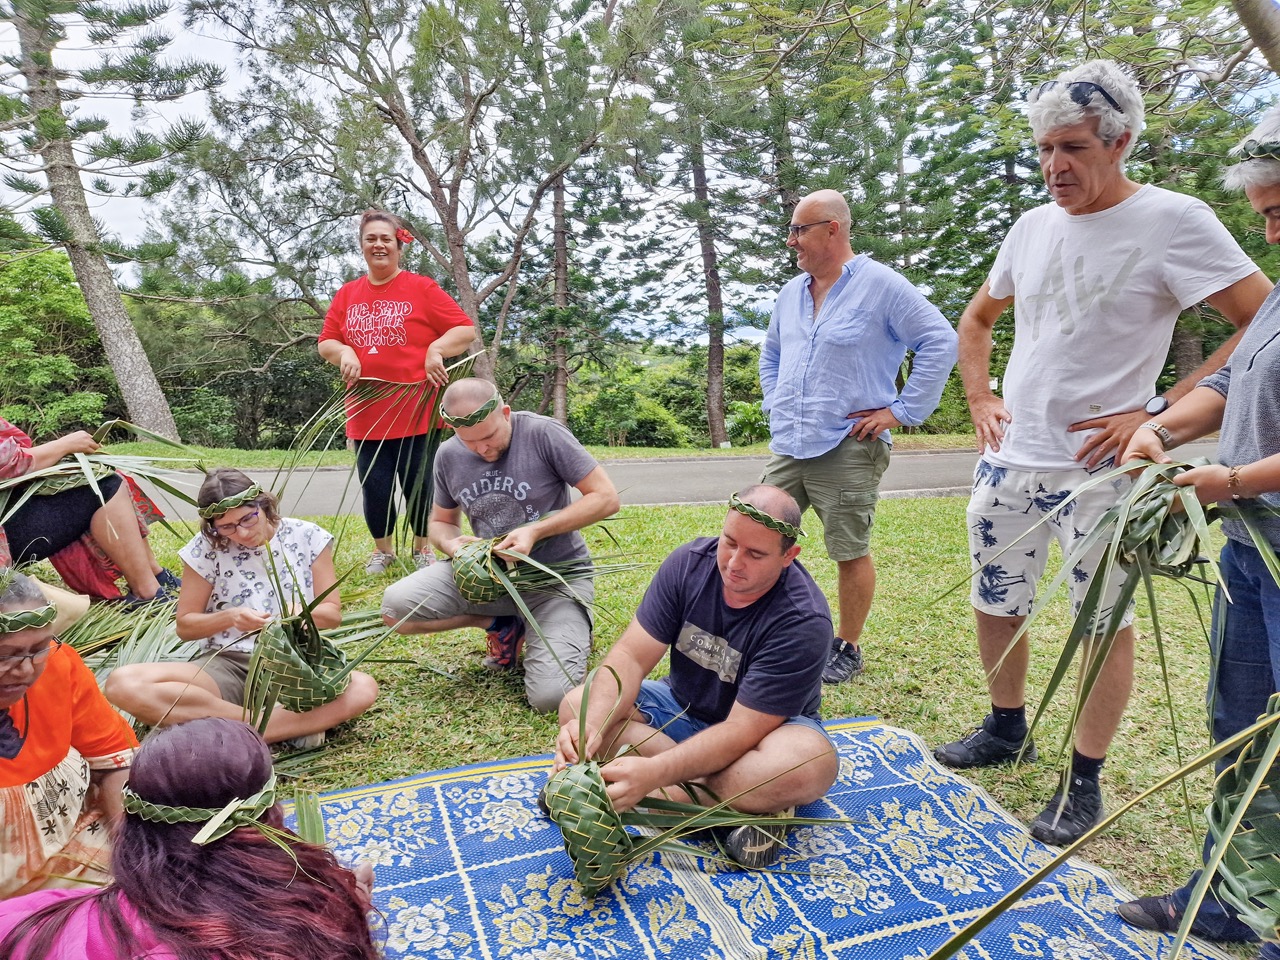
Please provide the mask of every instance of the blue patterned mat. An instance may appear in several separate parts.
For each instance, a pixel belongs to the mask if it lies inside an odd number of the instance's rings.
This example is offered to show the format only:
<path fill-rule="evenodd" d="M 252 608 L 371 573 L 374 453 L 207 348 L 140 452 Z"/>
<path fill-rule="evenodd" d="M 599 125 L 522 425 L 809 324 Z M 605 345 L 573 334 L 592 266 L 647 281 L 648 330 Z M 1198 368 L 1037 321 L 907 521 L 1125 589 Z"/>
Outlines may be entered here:
<path fill-rule="evenodd" d="M 376 903 L 387 919 L 386 956 L 454 960 L 592 960 L 634 958 L 925 958 L 957 929 L 1051 855 L 985 793 L 935 763 L 923 742 L 913 734 L 864 720 L 827 724 L 841 751 L 840 778 L 826 799 L 800 811 L 807 816 L 845 816 L 854 824 L 794 830 L 781 865 L 791 873 L 733 871 L 714 861 L 661 854 L 635 865 L 623 879 L 588 903 L 579 894 L 556 827 L 536 809 L 535 798 L 547 775 L 547 756 L 465 767 L 331 794 L 322 799 L 329 840 L 345 863 L 368 859 L 376 866 Z M 972 960 L 1159 958 L 1167 955 L 1173 938 L 1131 929 L 1114 915 L 1116 900 L 1130 898 L 1106 873 L 1078 861 L 1056 873 L 991 927 L 964 955 Z M 1220 958 L 1225 955 L 1193 941 L 1183 956 Z"/>

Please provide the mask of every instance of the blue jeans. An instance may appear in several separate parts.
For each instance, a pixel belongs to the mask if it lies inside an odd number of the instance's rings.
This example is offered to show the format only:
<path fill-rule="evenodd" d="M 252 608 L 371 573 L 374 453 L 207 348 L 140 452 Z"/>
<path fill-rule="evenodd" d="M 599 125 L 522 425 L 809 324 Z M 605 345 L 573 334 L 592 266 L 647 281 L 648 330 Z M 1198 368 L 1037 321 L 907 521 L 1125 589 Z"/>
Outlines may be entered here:
<path fill-rule="evenodd" d="M 1265 710 L 1269 696 L 1280 689 L 1280 590 L 1255 547 L 1228 539 L 1220 559 L 1220 567 L 1232 599 L 1227 605 L 1220 589 L 1214 599 L 1214 622 L 1225 616 L 1222 645 L 1212 662 L 1217 666 L 1210 678 L 1209 697 L 1213 709 L 1212 728 L 1215 742 L 1222 741 L 1253 724 Z M 1215 940 L 1250 941 L 1257 939 L 1250 928 L 1238 919 L 1233 908 L 1213 898 L 1211 888 L 1198 913 L 1194 928 L 1197 934 Z M 1187 884 L 1173 893 L 1173 902 L 1180 913 L 1185 908 L 1200 871 L 1195 872 Z M 1266 960 L 1280 960 L 1280 948 L 1266 943 L 1259 955 Z M 1208 836 L 1204 847 L 1206 857 L 1213 844 Z M 1219 770 L 1229 764 L 1230 758 L 1219 762 Z"/>

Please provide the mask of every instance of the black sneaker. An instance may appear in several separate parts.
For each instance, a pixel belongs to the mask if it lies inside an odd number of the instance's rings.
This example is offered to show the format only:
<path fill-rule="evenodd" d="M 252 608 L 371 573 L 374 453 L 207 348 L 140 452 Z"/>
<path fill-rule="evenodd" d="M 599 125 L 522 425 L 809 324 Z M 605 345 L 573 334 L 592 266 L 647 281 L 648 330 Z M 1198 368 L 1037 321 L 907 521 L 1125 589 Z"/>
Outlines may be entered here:
<path fill-rule="evenodd" d="M 161 571 L 155 575 L 159 585 L 171 594 L 176 594 L 180 591 L 181 585 L 181 580 L 170 570 L 162 567 Z"/>
<path fill-rule="evenodd" d="M 995 724 L 995 718 L 989 714 L 980 727 L 960 740 L 940 746 L 934 750 L 934 756 L 942 765 L 955 769 L 967 769 L 1015 762 L 1026 743 L 1026 749 L 1022 756 L 1023 762 L 1034 762 L 1038 756 L 1034 742 L 1025 737 L 1017 740 L 1006 739 L 995 735 L 991 730 Z"/>
<path fill-rule="evenodd" d="M 1030 831 L 1034 838 L 1044 843 L 1060 846 L 1071 844 L 1102 819 L 1104 814 L 1099 782 L 1072 775 L 1064 803 L 1061 790 L 1056 793 L 1046 808 L 1031 824 Z"/>
<path fill-rule="evenodd" d="M 1156 897 L 1145 897 L 1116 905 L 1116 912 L 1127 924 L 1142 929 L 1173 933 L 1179 929 L 1184 915 L 1174 902 L 1172 893 Z M 1237 918 L 1225 923 L 1217 922 L 1211 926 L 1202 924 L 1199 914 L 1192 923 L 1191 931 L 1193 935 L 1217 942 L 1254 942 L 1257 938 L 1253 931 Z"/>
<path fill-rule="evenodd" d="M 834 640 L 832 649 L 821 676 L 822 684 L 837 684 L 846 682 L 861 674 L 864 669 L 862 650 L 838 637 Z"/>
<path fill-rule="evenodd" d="M 776 862 L 780 855 L 781 849 L 789 828 L 781 825 L 759 826 L 744 825 L 731 830 L 724 841 L 725 852 L 737 863 L 748 869 L 760 869 L 771 865 Z M 777 816 L 790 816 L 794 814 L 794 807 L 780 812 Z"/>

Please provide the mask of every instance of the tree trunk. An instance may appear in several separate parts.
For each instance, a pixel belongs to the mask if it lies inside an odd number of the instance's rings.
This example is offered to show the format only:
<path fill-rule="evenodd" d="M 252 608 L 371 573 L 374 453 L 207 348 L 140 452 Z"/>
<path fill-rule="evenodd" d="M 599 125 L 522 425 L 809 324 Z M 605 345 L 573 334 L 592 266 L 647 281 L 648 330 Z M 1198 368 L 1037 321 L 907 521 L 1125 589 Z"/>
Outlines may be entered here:
<path fill-rule="evenodd" d="M 41 159 L 53 205 L 68 229 L 58 240 L 65 248 L 132 422 L 170 439 L 179 439 L 172 413 L 123 302 L 111 270 L 101 251 L 101 240 L 89 210 L 61 103 L 51 38 L 28 19 L 22 4 L 14 3 L 13 12 L 20 45 L 22 75 L 26 82 L 30 109 L 37 116 L 36 129 L 43 135 L 32 148 Z M 44 139 L 52 131 L 60 134 Z"/>
<path fill-rule="evenodd" d="M 1203 338 L 1200 327 L 1201 318 L 1193 314 L 1183 316 L 1175 326 L 1169 355 L 1174 363 L 1176 379 L 1180 380 L 1194 372 L 1204 361 Z"/>
<path fill-rule="evenodd" d="M 1233 0 L 1232 5 L 1245 28 L 1273 71 L 1280 74 L 1280 9 L 1273 0 Z"/>
<path fill-rule="evenodd" d="M 565 325 L 564 314 L 569 305 L 568 284 L 568 262 L 566 209 L 564 179 L 561 174 L 555 180 L 553 186 L 553 230 L 554 252 L 553 271 L 554 275 L 553 304 L 556 309 L 558 320 L 552 332 L 552 416 L 559 422 L 568 426 L 568 402 L 567 397 L 568 375 L 568 350 L 567 343 L 569 332 Z"/>
<path fill-rule="evenodd" d="M 728 440 L 724 414 L 724 326 L 722 290 L 706 172 L 705 156 L 701 126 L 695 117 L 689 117 L 690 135 L 689 145 L 692 176 L 697 209 L 697 229 L 701 253 L 708 310 L 707 413 L 710 445 L 718 448 Z"/>

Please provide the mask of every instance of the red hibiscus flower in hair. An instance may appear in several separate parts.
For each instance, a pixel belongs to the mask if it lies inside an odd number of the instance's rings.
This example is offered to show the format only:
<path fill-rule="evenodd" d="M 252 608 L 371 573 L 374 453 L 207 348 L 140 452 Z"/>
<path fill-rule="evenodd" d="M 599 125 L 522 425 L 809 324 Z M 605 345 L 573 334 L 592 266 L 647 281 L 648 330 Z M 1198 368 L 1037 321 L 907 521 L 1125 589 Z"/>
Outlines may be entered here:
<path fill-rule="evenodd" d="M 397 240 L 402 244 L 407 246 L 414 241 L 414 237 L 408 229 L 404 228 L 397 228 L 395 235 Z"/>

